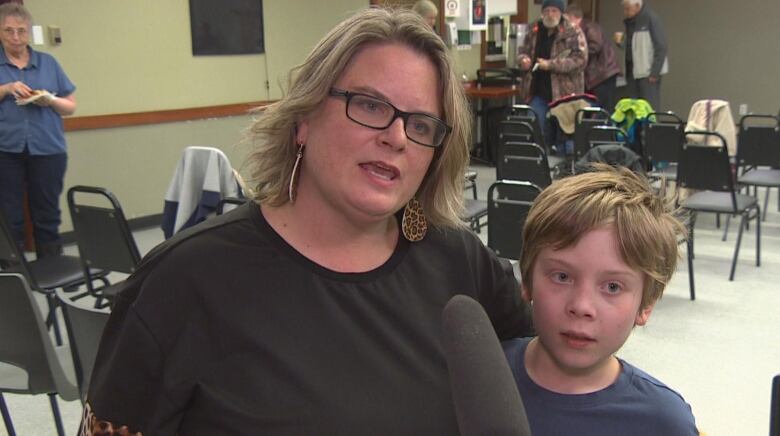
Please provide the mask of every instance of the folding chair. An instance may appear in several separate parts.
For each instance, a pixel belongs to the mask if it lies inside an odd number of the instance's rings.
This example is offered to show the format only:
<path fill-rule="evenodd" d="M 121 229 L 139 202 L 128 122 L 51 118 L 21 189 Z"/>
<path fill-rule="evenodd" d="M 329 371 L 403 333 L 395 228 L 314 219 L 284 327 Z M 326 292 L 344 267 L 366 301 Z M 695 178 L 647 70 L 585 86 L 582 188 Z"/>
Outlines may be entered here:
<path fill-rule="evenodd" d="M 688 260 L 690 293 L 691 300 L 695 300 L 695 289 L 693 267 L 694 230 L 696 214 L 701 212 L 739 214 L 741 218 L 729 279 L 733 281 L 743 232 L 751 218 L 756 218 L 756 265 L 760 267 L 760 207 L 756 198 L 736 192 L 734 180 L 730 166 L 726 141 L 721 135 L 715 132 L 689 132 L 685 134 L 685 143 L 682 147 L 678 166 L 677 181 L 679 187 L 700 191 L 692 194 L 683 201 L 681 206 L 692 213 L 687 226 L 689 231 L 687 256 Z M 687 142 L 692 137 L 709 141 L 714 137 L 719 139 L 720 145 L 714 146 Z"/>
<path fill-rule="evenodd" d="M 511 259 L 519 259 L 522 252 L 523 243 L 522 238 L 522 231 L 525 220 L 534 200 L 543 189 L 529 182 L 502 180 L 493 183 L 490 187 L 488 193 L 488 247 L 494 250 L 498 256 Z"/>
<path fill-rule="evenodd" d="M 649 178 L 664 180 L 664 183 L 676 180 L 677 170 L 677 165 L 680 149 L 683 143 L 685 123 L 680 117 L 671 112 L 655 112 L 648 115 L 649 123 L 645 126 L 643 139 L 646 163 L 651 172 L 647 173 Z"/>
<path fill-rule="evenodd" d="M 548 187 L 551 183 L 551 175 L 546 153 L 542 147 L 534 143 L 520 142 L 509 141 L 500 145 L 498 158 L 496 164 L 497 180 L 505 180 L 528 181 L 542 188 Z"/>
<path fill-rule="evenodd" d="M 757 115 L 751 114 L 742 117 L 739 124 L 737 150 L 737 164 L 742 173 L 738 178 L 738 185 L 753 186 L 757 193 L 757 187 L 766 187 L 764 203 L 763 220 L 766 220 L 770 188 L 780 188 L 780 118 L 772 115 Z M 777 208 L 780 212 L 780 201 Z M 780 189 L 778 194 L 780 200 Z"/>
<path fill-rule="evenodd" d="M 216 211 L 216 215 L 220 215 L 246 203 L 249 199 L 242 197 L 227 197 L 220 200 L 217 204 Z M 230 208 L 226 210 L 226 207 L 230 207 Z"/>
<path fill-rule="evenodd" d="M 59 289 L 56 293 L 62 311 L 67 331 L 77 385 L 82 403 L 84 402 L 102 333 L 110 315 L 110 310 L 104 308 L 100 309 L 80 306 L 76 304 Z"/>
<path fill-rule="evenodd" d="M 0 265 L 4 265 L 1 272 L 22 274 L 31 288 L 45 295 L 49 311 L 46 318 L 46 325 L 52 328 L 58 345 L 62 343 L 59 325 L 56 319 L 57 300 L 54 295 L 55 289 L 60 288 L 67 290 L 75 289 L 87 283 L 81 261 L 78 257 L 63 255 L 46 257 L 28 262 L 13 239 L 11 232 L 6 222 L 4 214 L 0 212 Z M 109 272 L 94 268 L 90 272 L 90 277 L 95 280 L 99 280 L 106 284 L 108 283 L 106 276 Z"/>
<path fill-rule="evenodd" d="M 533 137 L 533 142 L 539 145 L 545 150 L 547 150 L 543 135 L 541 131 L 540 122 L 536 113 L 529 105 L 513 105 L 510 113 L 507 117 L 507 121 L 520 121 L 528 123 L 532 127 Z"/>
<path fill-rule="evenodd" d="M 487 202 L 483 200 L 478 200 L 477 185 L 476 186 L 477 171 L 466 171 L 464 182 L 464 190 L 472 190 L 472 198 L 466 198 L 464 202 L 464 213 L 463 220 L 469 224 L 471 229 L 477 233 L 480 233 L 481 229 L 485 224 L 479 221 L 487 216 Z"/>
<path fill-rule="evenodd" d="M 602 108 L 594 107 L 578 109 L 575 116 L 574 151 L 574 161 L 579 160 L 590 148 L 588 141 L 588 132 L 593 126 L 600 125 L 610 125 L 610 114 Z"/>
<path fill-rule="evenodd" d="M 56 398 L 58 394 L 65 402 L 79 399 L 79 392 L 76 386 L 68 346 L 54 347 L 47 330 L 34 297 L 25 277 L 21 274 L 12 274 L 0 273 L 0 407 L 9 435 L 15 434 L 9 411 L 2 397 L 2 392 L 33 395 L 48 394 L 58 436 L 65 434 Z"/>
<path fill-rule="evenodd" d="M 120 287 L 105 282 L 103 287 L 95 288 L 92 284 L 90 269 L 98 268 L 102 270 L 130 274 L 134 272 L 141 258 L 138 248 L 118 200 L 111 192 L 103 188 L 87 186 L 74 186 L 67 191 L 67 199 L 84 273 L 88 277 L 87 284 L 88 292 L 96 298 L 95 307 L 101 307 L 102 299 L 105 298 L 112 302 Z M 97 203 L 105 204 L 100 206 L 93 205 Z"/>

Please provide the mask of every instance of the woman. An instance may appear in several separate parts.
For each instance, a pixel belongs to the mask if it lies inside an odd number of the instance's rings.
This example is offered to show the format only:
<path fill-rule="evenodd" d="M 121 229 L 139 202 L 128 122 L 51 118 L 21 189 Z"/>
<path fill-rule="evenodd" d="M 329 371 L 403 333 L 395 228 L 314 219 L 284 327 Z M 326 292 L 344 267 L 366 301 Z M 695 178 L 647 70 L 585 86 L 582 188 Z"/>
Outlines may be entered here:
<path fill-rule="evenodd" d="M 24 194 L 26 189 L 34 231 L 34 236 L 38 258 L 61 254 L 62 244 L 58 231 L 60 220 L 59 197 L 62 192 L 67 159 L 62 116 L 74 113 L 77 107 L 74 96 L 75 87 L 54 58 L 48 54 L 35 51 L 29 45 L 32 17 L 25 7 L 16 3 L 0 4 L 0 41 L 3 49 L 0 54 L 0 208 L 6 215 L 17 243 L 21 248 L 24 238 Z"/>
<path fill-rule="evenodd" d="M 266 109 L 251 129 L 257 148 L 250 158 L 257 201 L 180 233 L 150 254 L 126 283 L 103 338 L 85 408 L 85 422 L 95 431 L 110 428 L 155 435 L 270 434 L 394 434 L 453 435 L 457 430 L 440 336 L 441 309 L 457 293 L 471 294 L 485 305 L 501 338 L 531 333 L 528 308 L 519 301 L 516 280 L 459 220 L 470 117 L 444 43 L 412 12 L 367 9 L 344 21 L 329 33 L 293 73 L 287 96 Z"/>

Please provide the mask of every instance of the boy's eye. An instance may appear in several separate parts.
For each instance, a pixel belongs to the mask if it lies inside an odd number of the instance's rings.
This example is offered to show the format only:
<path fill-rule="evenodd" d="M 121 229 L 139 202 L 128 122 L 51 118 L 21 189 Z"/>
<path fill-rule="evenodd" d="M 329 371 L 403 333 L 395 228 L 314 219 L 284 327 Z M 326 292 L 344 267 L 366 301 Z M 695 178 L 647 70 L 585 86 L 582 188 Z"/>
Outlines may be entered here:
<path fill-rule="evenodd" d="M 619 283 L 615 282 L 609 282 L 607 285 L 607 291 L 610 293 L 617 293 L 621 291 L 622 287 Z"/>
<path fill-rule="evenodd" d="M 565 283 L 569 281 L 569 276 L 567 273 L 563 272 L 556 272 L 552 274 L 552 277 L 555 282 L 561 283 Z"/>

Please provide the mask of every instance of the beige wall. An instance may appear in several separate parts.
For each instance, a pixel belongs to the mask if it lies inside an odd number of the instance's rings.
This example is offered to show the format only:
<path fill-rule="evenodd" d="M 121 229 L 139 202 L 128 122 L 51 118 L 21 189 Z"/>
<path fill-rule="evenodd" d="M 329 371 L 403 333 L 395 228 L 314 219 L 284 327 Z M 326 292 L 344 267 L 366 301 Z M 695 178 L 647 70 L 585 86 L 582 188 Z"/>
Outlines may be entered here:
<path fill-rule="evenodd" d="M 326 31 L 352 11 L 368 5 L 368 0 L 330 0 L 326 2 L 313 2 L 306 0 L 265 0 L 264 7 L 266 53 L 261 55 L 217 56 L 191 56 L 188 0 L 70 0 L 66 1 L 26 0 L 25 4 L 33 15 L 35 24 L 60 26 L 64 43 L 59 46 L 34 46 L 39 50 L 53 53 L 77 87 L 78 116 L 111 114 L 208 106 L 279 98 L 282 94 L 278 79 L 293 65 L 300 62 Z M 65 181 L 65 188 L 78 184 L 89 184 L 108 188 L 118 196 L 129 219 L 161 213 L 164 195 L 182 149 L 188 145 L 216 146 L 227 153 L 235 167 L 241 167 L 247 150 L 235 147 L 242 140 L 242 131 L 250 122 L 249 116 L 122 128 L 68 132 L 69 166 Z M 62 231 L 72 230 L 63 194 L 61 201 L 63 213 Z M 266 79 L 270 82 L 270 90 L 265 88 Z"/>
<path fill-rule="evenodd" d="M 777 18 L 780 14 L 780 0 L 751 0 L 747 2 L 714 2 L 706 0 L 653 0 L 645 2 L 656 11 L 665 25 L 669 41 L 670 72 L 664 77 L 662 87 L 662 109 L 674 111 L 685 119 L 693 102 L 705 98 L 720 98 L 730 101 L 733 115 L 737 119 L 739 104 L 747 104 L 750 112 L 777 114 L 780 104 L 780 89 L 777 78 L 780 71 L 780 59 L 777 43 L 780 39 L 780 29 L 777 25 Z M 608 34 L 622 29 L 622 9 L 618 0 L 602 0 L 600 21 Z"/>

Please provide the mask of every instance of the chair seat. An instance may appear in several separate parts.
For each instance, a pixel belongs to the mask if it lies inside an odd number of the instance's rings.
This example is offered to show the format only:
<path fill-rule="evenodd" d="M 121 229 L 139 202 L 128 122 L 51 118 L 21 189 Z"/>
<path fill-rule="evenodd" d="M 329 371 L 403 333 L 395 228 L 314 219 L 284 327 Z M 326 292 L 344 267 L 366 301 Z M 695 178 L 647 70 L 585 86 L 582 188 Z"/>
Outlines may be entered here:
<path fill-rule="evenodd" d="M 465 202 L 464 221 L 472 221 L 487 215 L 488 209 L 487 201 L 483 200 L 466 199 Z"/>
<path fill-rule="evenodd" d="M 80 259 L 73 256 L 62 255 L 58 256 L 47 257 L 33 261 L 28 264 L 32 274 L 38 286 L 39 290 L 49 290 L 80 285 L 84 283 L 84 271 Z M 105 276 L 107 272 L 100 270 L 90 269 L 90 273 L 93 278 Z"/>
<path fill-rule="evenodd" d="M 751 170 L 738 178 L 738 183 L 750 185 L 769 187 L 776 187 L 780 186 L 780 170 L 776 169 L 762 169 L 760 168 Z"/>
<path fill-rule="evenodd" d="M 740 194 L 736 194 L 737 209 L 734 209 L 732 201 L 731 194 L 727 192 L 704 191 L 697 192 L 688 197 L 682 204 L 684 208 L 696 211 L 722 213 L 740 213 L 757 205 L 757 199 L 751 196 Z"/>
<path fill-rule="evenodd" d="M 648 177 L 653 178 L 664 178 L 670 181 L 676 181 L 677 177 L 677 164 L 672 164 L 660 170 L 655 170 L 648 173 Z"/>

